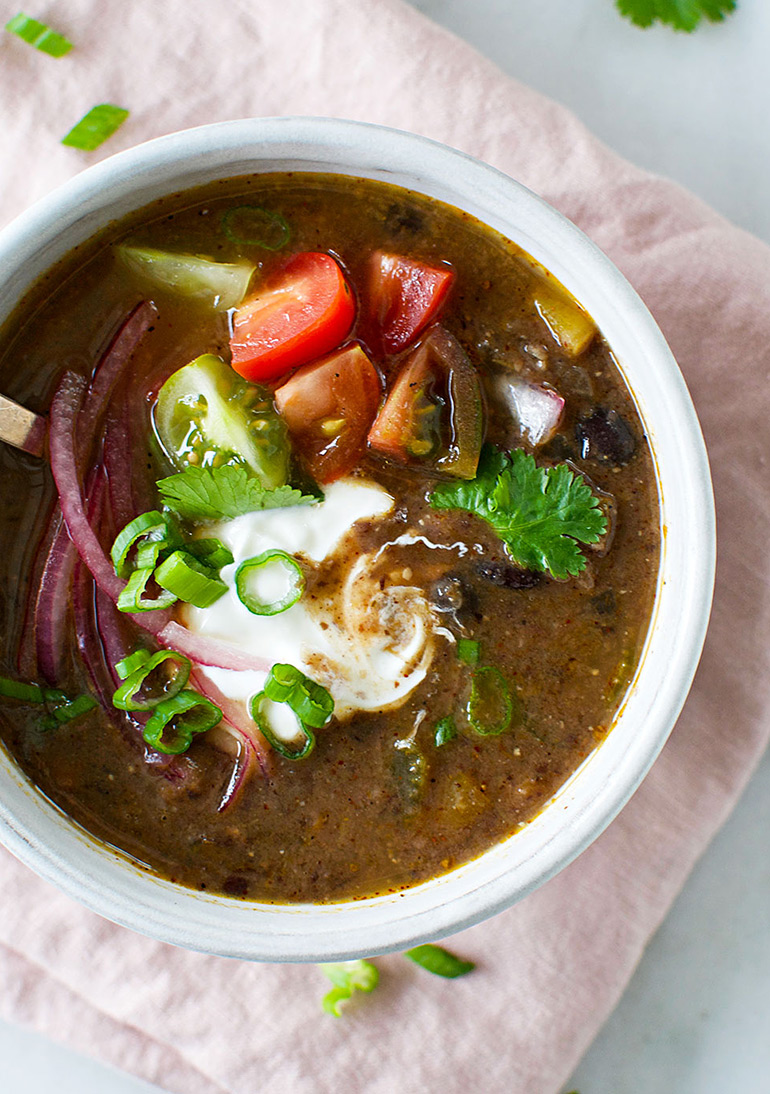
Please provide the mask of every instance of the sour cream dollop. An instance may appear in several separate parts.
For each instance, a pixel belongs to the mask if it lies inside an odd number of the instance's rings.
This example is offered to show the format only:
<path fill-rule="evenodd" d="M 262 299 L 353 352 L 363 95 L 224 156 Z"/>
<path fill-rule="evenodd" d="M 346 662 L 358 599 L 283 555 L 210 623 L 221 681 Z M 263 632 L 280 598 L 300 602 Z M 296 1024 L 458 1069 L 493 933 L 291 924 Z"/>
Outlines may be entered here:
<path fill-rule="evenodd" d="M 220 571 L 228 592 L 206 610 L 184 605 L 184 623 L 194 633 L 224 641 L 277 662 L 293 664 L 327 688 L 335 701 L 335 716 L 344 718 L 358 710 L 377 711 L 400 705 L 425 677 L 433 655 L 435 618 L 421 587 L 382 581 L 381 552 L 359 554 L 346 539 L 356 522 L 379 518 L 392 511 L 393 497 L 378 484 L 350 478 L 331 484 L 319 504 L 249 513 L 206 529 L 206 536 L 217 536 L 232 552 L 235 562 Z M 238 598 L 233 575 L 241 563 L 275 547 L 313 564 L 334 561 L 336 580 L 306 594 L 292 607 L 274 616 L 253 615 Z M 202 670 L 227 697 L 245 702 L 262 689 L 267 674 L 208 667 Z"/>

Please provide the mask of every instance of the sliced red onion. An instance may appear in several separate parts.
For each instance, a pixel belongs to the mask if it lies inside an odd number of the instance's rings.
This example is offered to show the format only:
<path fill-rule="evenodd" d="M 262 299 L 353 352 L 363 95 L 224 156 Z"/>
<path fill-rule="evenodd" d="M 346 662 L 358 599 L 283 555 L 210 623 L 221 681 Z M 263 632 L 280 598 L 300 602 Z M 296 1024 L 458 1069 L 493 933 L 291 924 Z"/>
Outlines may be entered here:
<path fill-rule="evenodd" d="M 61 680 L 64 660 L 64 647 L 62 639 L 71 595 L 73 573 L 78 556 L 60 512 L 55 519 L 57 525 L 40 578 L 34 612 L 35 622 L 34 626 L 35 644 L 38 671 L 49 684 L 54 685 Z"/>
<path fill-rule="evenodd" d="M 86 446 L 92 439 L 99 421 L 106 409 L 116 384 L 129 364 L 141 341 L 157 317 L 157 310 L 152 302 L 142 301 L 126 318 L 101 358 L 94 372 L 78 423 L 78 430 L 82 437 L 78 442 L 78 455 L 89 454 Z"/>
<path fill-rule="evenodd" d="M 137 503 L 132 482 L 132 469 L 131 460 L 127 458 L 127 453 L 131 452 L 130 432 L 125 417 L 122 415 L 109 417 L 105 430 L 103 449 L 103 457 L 110 495 L 110 505 L 117 529 L 123 529 L 141 510 Z M 141 508 L 152 508 L 148 506 Z"/>
<path fill-rule="evenodd" d="M 221 812 L 228 808 L 239 796 L 257 761 L 257 756 L 253 745 L 249 739 L 238 735 L 238 754 L 229 780 L 216 811 Z"/>
<path fill-rule="evenodd" d="M 244 704 L 227 697 L 203 672 L 195 671 L 190 675 L 194 687 L 220 709 L 227 724 L 237 735 L 250 743 L 258 760 L 264 774 L 267 775 L 270 766 L 271 750 L 255 723 L 248 715 Z"/>
<path fill-rule="evenodd" d="M 565 400 L 553 389 L 529 382 L 514 374 L 506 374 L 498 377 L 497 383 L 498 391 L 509 407 L 521 431 L 522 436 L 534 447 L 545 444 L 553 438 L 561 421 Z"/>
<path fill-rule="evenodd" d="M 159 642 L 167 648 L 173 648 L 201 665 L 237 670 L 251 670 L 266 672 L 272 667 L 273 661 L 244 651 L 223 641 L 198 635 L 172 620 L 163 627 L 156 635 Z M 134 617 L 138 623 L 141 617 Z"/>

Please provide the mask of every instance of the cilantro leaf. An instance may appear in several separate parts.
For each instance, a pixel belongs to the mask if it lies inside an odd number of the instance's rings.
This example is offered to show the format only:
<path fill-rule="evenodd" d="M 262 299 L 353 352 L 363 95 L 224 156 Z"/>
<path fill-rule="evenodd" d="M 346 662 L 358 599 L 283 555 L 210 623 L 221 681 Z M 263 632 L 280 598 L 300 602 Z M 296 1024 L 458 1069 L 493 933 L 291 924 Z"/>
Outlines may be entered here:
<path fill-rule="evenodd" d="M 584 480 L 565 464 L 547 468 L 538 467 L 533 457 L 519 448 L 509 455 L 485 445 L 476 478 L 462 483 L 444 483 L 436 487 L 430 498 L 431 505 L 438 509 L 465 509 L 489 523 L 506 546 L 507 552 L 516 563 L 524 568 L 550 572 L 556 578 L 563 579 L 582 572 L 586 562 L 578 543 L 596 543 L 606 531 L 607 521 L 598 499 Z"/>
<path fill-rule="evenodd" d="M 645 28 L 651 26 L 657 20 L 678 30 L 692 32 L 704 17 L 713 22 L 723 21 L 727 15 L 737 8 L 737 0 L 616 0 L 616 5 L 621 14 L 629 18 L 636 25 Z"/>
<path fill-rule="evenodd" d="M 157 486 L 165 504 L 183 518 L 195 521 L 207 521 L 235 517 L 252 511 L 310 504 L 317 499 L 289 486 L 267 489 L 242 466 L 227 464 L 217 468 L 189 467 L 183 471 L 158 481 Z"/>

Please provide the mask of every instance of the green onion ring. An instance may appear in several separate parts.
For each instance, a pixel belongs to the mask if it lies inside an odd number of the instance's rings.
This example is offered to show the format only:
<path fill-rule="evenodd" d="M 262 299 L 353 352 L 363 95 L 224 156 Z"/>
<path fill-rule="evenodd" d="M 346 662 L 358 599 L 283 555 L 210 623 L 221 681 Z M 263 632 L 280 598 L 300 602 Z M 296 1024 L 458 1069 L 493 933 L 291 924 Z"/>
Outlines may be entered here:
<path fill-rule="evenodd" d="M 305 578 L 301 567 L 293 556 L 280 549 L 270 549 L 255 557 L 242 562 L 236 571 L 234 580 L 237 594 L 241 602 L 252 614 L 263 616 L 272 616 L 286 611 L 298 601 L 304 592 Z M 289 589 L 283 597 L 269 603 L 261 600 L 249 590 L 249 576 L 269 563 L 280 563 L 289 579 Z"/>
<path fill-rule="evenodd" d="M 207 699 L 192 690 L 183 690 L 176 695 L 159 703 L 144 727 L 143 736 L 146 743 L 156 750 L 165 754 L 177 755 L 186 751 L 192 742 L 193 734 L 208 732 L 222 720 L 222 711 Z M 175 737 L 169 742 L 163 739 L 166 729 L 170 722 L 174 722 Z"/>
<path fill-rule="evenodd" d="M 292 749 L 283 741 L 275 735 L 262 708 L 264 703 L 271 699 L 264 690 L 252 698 L 250 704 L 250 713 L 260 731 L 272 748 L 287 759 L 296 760 L 306 758 L 312 751 L 315 745 L 315 737 L 311 728 L 307 725 L 297 716 L 299 727 L 304 737 L 304 741 L 300 749 Z"/>
<path fill-rule="evenodd" d="M 191 669 L 191 661 L 179 652 L 172 650 L 161 650 L 141 662 L 133 672 L 126 677 L 113 696 L 113 705 L 118 709 L 126 711 L 146 711 L 156 709 L 163 703 L 177 696 L 187 684 Z M 150 674 L 159 666 L 170 661 L 178 667 L 165 691 L 156 698 L 139 699 L 135 698 Z M 125 669 L 126 664 L 138 655 L 135 654 L 119 663 Z"/>
<path fill-rule="evenodd" d="M 140 648 L 120 661 L 115 664 L 115 671 L 121 680 L 125 680 L 151 659 L 151 653 L 147 650 Z"/>
<path fill-rule="evenodd" d="M 293 665 L 280 663 L 272 666 L 264 687 L 265 696 L 275 702 L 286 702 L 304 726 L 320 728 L 327 724 L 334 712 L 334 701 L 328 690 L 322 685 L 314 681 Z"/>
<path fill-rule="evenodd" d="M 176 550 L 155 569 L 155 579 L 158 585 L 179 599 L 200 608 L 207 608 L 227 592 L 227 585 L 212 569 L 198 561 L 193 555 L 186 551 Z"/>
<path fill-rule="evenodd" d="M 291 230 L 285 218 L 281 215 L 259 206 L 244 205 L 228 210 L 222 218 L 221 225 L 224 235 L 232 242 L 236 244 L 260 247 L 269 251 L 277 251 L 286 246 L 291 236 Z"/>
<path fill-rule="evenodd" d="M 71 721 L 97 706 L 96 700 L 89 695 L 83 694 L 73 700 L 65 702 L 62 706 L 54 706 L 51 712 L 40 720 L 40 728 L 44 730 L 52 729 Z"/>
<path fill-rule="evenodd" d="M 117 607 L 121 611 L 133 614 L 135 613 L 170 607 L 178 599 L 172 593 L 165 591 L 154 600 L 143 598 L 144 593 L 147 583 L 153 575 L 154 567 L 147 567 L 135 571 L 131 574 L 126 585 L 121 592 L 117 601 Z"/>
<path fill-rule="evenodd" d="M 162 550 L 180 544 L 179 536 L 169 523 L 167 516 L 159 511 L 148 511 L 136 517 L 118 533 L 111 550 L 111 558 L 117 576 L 126 578 L 133 570 L 154 567 Z M 128 556 L 133 546 L 137 546 L 137 559 L 135 564 L 129 563 Z"/>

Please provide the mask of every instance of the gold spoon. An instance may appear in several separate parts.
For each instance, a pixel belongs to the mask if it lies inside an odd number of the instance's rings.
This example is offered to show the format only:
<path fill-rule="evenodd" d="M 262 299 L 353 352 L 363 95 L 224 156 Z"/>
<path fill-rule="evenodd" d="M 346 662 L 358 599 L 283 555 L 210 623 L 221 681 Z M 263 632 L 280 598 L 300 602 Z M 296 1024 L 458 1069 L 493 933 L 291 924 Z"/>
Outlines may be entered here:
<path fill-rule="evenodd" d="M 47 419 L 32 412 L 5 396 L 0 395 L 0 440 L 35 456 L 42 456 L 47 430 Z"/>

